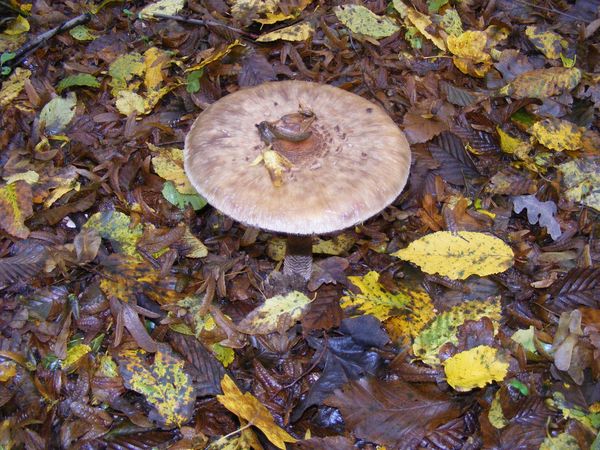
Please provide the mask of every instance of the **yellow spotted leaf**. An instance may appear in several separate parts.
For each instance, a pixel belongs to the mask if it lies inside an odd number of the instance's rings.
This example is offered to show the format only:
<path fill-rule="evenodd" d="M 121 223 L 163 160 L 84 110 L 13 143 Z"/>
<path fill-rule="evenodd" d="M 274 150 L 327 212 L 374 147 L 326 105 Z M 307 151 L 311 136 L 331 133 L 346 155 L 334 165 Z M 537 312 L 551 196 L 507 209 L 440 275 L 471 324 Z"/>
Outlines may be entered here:
<path fill-rule="evenodd" d="M 447 343 L 458 344 L 457 331 L 458 327 L 463 324 L 466 320 L 472 320 L 477 321 L 484 317 L 488 317 L 493 321 L 496 332 L 498 328 L 498 322 L 501 317 L 501 305 L 498 298 L 490 301 L 467 301 L 450 309 L 450 310 L 437 315 L 433 321 L 423 329 L 415 339 L 413 346 L 413 352 L 417 358 L 430 365 L 435 365 L 440 363 L 438 353 L 441 346 Z"/>
<path fill-rule="evenodd" d="M 349 4 L 339 6 L 334 9 L 337 18 L 347 27 L 353 32 L 362 35 L 377 39 L 388 37 L 396 32 L 401 28 L 391 19 L 384 16 L 379 16 L 375 14 L 367 8 L 361 5 L 355 5 Z"/>
<path fill-rule="evenodd" d="M 457 233 L 453 233 L 446 231 L 439 231 L 425 236 L 411 243 L 407 248 L 399 250 L 392 255 L 411 262 L 421 267 L 424 272 L 431 274 L 439 274 L 454 279 L 464 279 L 474 274 L 482 276 L 503 272 L 513 265 L 514 255 L 512 249 L 500 239 L 483 233 L 462 231 Z"/>
<path fill-rule="evenodd" d="M 225 47 L 218 49 L 209 49 L 206 53 L 202 58 L 201 62 L 185 70 L 186 73 L 196 71 L 201 69 L 211 63 L 219 60 L 230 53 L 236 46 L 243 45 L 239 40 L 235 40 L 235 41 Z"/>
<path fill-rule="evenodd" d="M 77 362 L 86 355 L 91 352 L 91 347 L 86 344 L 78 344 L 68 348 L 66 357 L 63 363 L 63 368 L 68 371 L 74 368 Z"/>
<path fill-rule="evenodd" d="M 145 19 L 153 18 L 157 14 L 172 15 L 176 15 L 179 11 L 183 9 L 185 5 L 185 0 L 160 0 L 149 5 L 145 7 L 140 11 L 139 16 L 140 18 Z"/>
<path fill-rule="evenodd" d="M 508 95 L 516 99 L 529 98 L 536 98 L 544 100 L 549 97 L 562 94 L 575 88 L 581 80 L 581 71 L 576 68 L 554 67 L 546 69 L 539 69 L 526 72 L 518 75 L 516 79 L 498 91 L 499 95 Z"/>
<path fill-rule="evenodd" d="M 0 107 L 5 107 L 17 97 L 23 89 L 25 84 L 25 81 L 29 79 L 31 75 L 31 71 L 17 67 L 14 72 L 10 76 L 2 85 L 0 92 Z"/>
<path fill-rule="evenodd" d="M 584 128 L 577 127 L 574 123 L 556 118 L 548 118 L 537 122 L 531 127 L 530 131 L 532 135 L 539 143 L 552 150 L 558 151 L 562 151 L 566 150 L 570 151 L 579 150 L 582 146 L 582 139 Z"/>
<path fill-rule="evenodd" d="M 509 366 L 508 362 L 503 361 L 496 348 L 481 345 L 472 349 L 461 352 L 444 361 L 444 369 L 447 379 L 448 384 L 458 391 L 464 392 L 469 391 L 475 388 L 480 388 L 495 381 L 502 381 L 507 375 Z"/>
<path fill-rule="evenodd" d="M 184 360 L 174 354 L 167 344 L 158 344 L 153 363 L 150 367 L 140 353 L 126 353 L 119 362 L 119 370 L 127 388 L 142 394 L 155 409 L 155 414 L 150 413 L 150 418 L 158 419 L 165 427 L 181 426 L 192 417 L 194 405 L 196 398 L 191 378 L 184 370 Z"/>
<path fill-rule="evenodd" d="M 526 35 L 537 49 L 550 59 L 559 59 L 563 51 L 567 49 L 568 45 L 567 41 L 558 34 L 551 31 L 544 31 L 538 26 L 532 25 L 527 27 L 525 33 Z"/>
<path fill-rule="evenodd" d="M 33 215 L 32 202 L 32 193 L 30 185 L 24 181 L 17 181 L 0 188 L 0 228 L 15 237 L 24 239 L 29 236 L 30 231 L 25 225 L 25 220 Z"/>
<path fill-rule="evenodd" d="M 131 256 L 138 256 L 136 246 L 143 233 L 143 227 L 139 224 L 131 226 L 131 219 L 125 214 L 121 212 L 109 210 L 93 214 L 84 225 L 84 228 L 92 228 L 98 231 L 101 237 L 109 240 L 116 251 Z"/>
<path fill-rule="evenodd" d="M 253 335 L 260 334 L 267 334 L 279 330 L 286 330 L 290 327 L 305 314 L 308 306 L 312 300 L 302 293 L 297 291 L 293 291 L 285 295 L 279 295 L 268 299 L 261 305 L 248 314 L 241 322 L 237 324 L 237 328 L 240 332 Z"/>
<path fill-rule="evenodd" d="M 566 187 L 564 194 L 570 201 L 579 202 L 596 210 L 600 212 L 600 158 L 591 158 L 589 159 L 580 159 L 564 163 L 558 166 L 558 168 L 562 174 L 562 184 Z"/>
<path fill-rule="evenodd" d="M 276 11 L 280 2 L 279 0 L 234 0 L 231 10 L 231 13 L 234 18 L 241 21 L 247 21 L 249 17 L 251 19 L 261 16 L 266 16 L 270 14 L 274 14 Z"/>
<path fill-rule="evenodd" d="M 512 136 L 505 132 L 498 125 L 497 130 L 500 140 L 500 147 L 504 152 L 509 154 L 513 154 L 520 159 L 524 160 L 528 158 L 529 152 L 531 151 L 532 147 L 531 143 Z"/>
<path fill-rule="evenodd" d="M 458 36 L 464 32 L 461 19 L 457 11 L 453 8 L 447 8 L 444 13 L 441 19 L 441 26 L 449 35 Z"/>
<path fill-rule="evenodd" d="M 223 395 L 217 395 L 217 400 L 230 411 L 250 424 L 260 429 L 271 443 L 281 450 L 285 450 L 287 442 L 292 443 L 297 441 L 284 430 L 275 424 L 273 418 L 265 406 L 260 403 L 251 393 L 242 393 L 231 378 L 226 374 L 221 381 L 221 387 L 223 391 Z"/>
<path fill-rule="evenodd" d="M 352 276 L 348 279 L 360 289 L 361 293 L 342 297 L 340 301 L 340 306 L 345 309 L 360 314 L 371 314 L 383 322 L 391 338 L 396 342 L 409 343 L 434 316 L 434 309 L 431 299 L 425 291 L 410 290 L 400 286 L 396 292 L 387 291 L 379 282 L 379 274 L 373 270 L 363 276 Z"/>
<path fill-rule="evenodd" d="M 149 114 L 163 97 L 173 90 L 179 86 L 178 84 L 171 84 L 158 89 L 151 89 L 146 92 L 144 102 L 144 114 Z"/>
<path fill-rule="evenodd" d="M 407 19 L 418 29 L 420 33 L 428 39 L 433 42 L 433 44 L 441 50 L 444 51 L 446 50 L 446 46 L 444 40 L 440 37 L 432 34 L 429 30 L 433 28 L 433 24 L 430 18 L 426 15 L 410 7 L 406 9 Z"/>
<path fill-rule="evenodd" d="M 256 41 L 261 42 L 269 42 L 279 40 L 291 41 L 294 42 L 307 40 L 314 32 L 314 28 L 312 24 L 308 22 L 304 22 L 295 24 L 260 36 Z"/>
<path fill-rule="evenodd" d="M 109 74 L 112 78 L 109 84 L 112 88 L 112 94 L 116 97 L 120 91 L 128 91 L 128 83 L 136 76 L 140 77 L 144 74 L 146 67 L 144 60 L 144 56 L 136 52 L 133 52 L 119 57 L 110 64 L 109 69 Z"/>
<path fill-rule="evenodd" d="M 197 192 L 192 186 L 184 170 L 183 161 L 183 150 L 176 148 L 160 148 L 148 142 L 149 149 L 156 155 L 152 159 L 152 165 L 156 173 L 162 178 L 173 183 L 179 193 L 184 194 L 197 194 Z"/>
<path fill-rule="evenodd" d="M 331 239 L 325 240 L 319 238 L 317 242 L 313 244 L 312 249 L 313 253 L 319 254 L 338 255 L 349 251 L 356 241 L 354 235 L 345 233 L 341 233 Z"/>
<path fill-rule="evenodd" d="M 487 36 L 485 32 L 481 31 L 467 31 L 458 36 L 448 35 L 447 44 L 448 50 L 453 54 L 459 57 L 469 59 L 476 63 L 485 62 L 491 60 L 491 56 L 485 52 L 487 41 Z"/>
<path fill-rule="evenodd" d="M 184 250 L 184 255 L 189 258 L 202 258 L 208 256 L 208 250 L 206 246 L 195 236 L 191 233 L 190 229 L 186 225 L 186 229 L 182 239 L 186 248 Z"/>
<path fill-rule="evenodd" d="M 162 71 L 170 62 L 169 58 L 166 52 L 156 47 L 152 47 L 144 52 L 144 63 L 146 68 L 144 80 L 144 84 L 147 90 L 151 90 L 158 89 L 163 81 L 163 76 Z"/>
<path fill-rule="evenodd" d="M 578 441 L 574 436 L 567 432 L 563 432 L 555 436 L 547 436 L 541 444 L 538 450 L 581 450 Z M 595 442 L 600 442 L 597 436 Z M 596 445 L 595 447 L 593 444 L 591 448 L 595 449 Z"/>
<path fill-rule="evenodd" d="M 123 90 L 119 91 L 116 97 L 116 106 L 119 112 L 127 117 L 133 113 L 143 114 L 145 111 L 145 103 L 143 97 L 133 92 Z"/>
<path fill-rule="evenodd" d="M 235 353 L 233 349 L 229 347 L 226 347 L 218 343 L 210 345 L 210 349 L 215 358 L 222 363 L 224 367 L 228 367 L 233 361 L 235 357 Z"/>
<path fill-rule="evenodd" d="M 30 29 L 30 25 L 26 18 L 20 15 L 14 19 L 9 22 L 7 27 L 4 29 L 4 33 L 10 36 L 19 35 L 28 32 Z"/>

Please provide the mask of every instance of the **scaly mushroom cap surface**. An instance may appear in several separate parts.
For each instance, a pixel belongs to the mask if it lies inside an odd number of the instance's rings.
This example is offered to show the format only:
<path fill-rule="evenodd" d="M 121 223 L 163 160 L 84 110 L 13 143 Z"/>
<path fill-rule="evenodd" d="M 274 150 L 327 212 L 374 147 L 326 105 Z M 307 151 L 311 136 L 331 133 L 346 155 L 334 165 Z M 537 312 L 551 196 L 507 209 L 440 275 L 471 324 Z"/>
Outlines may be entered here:
<path fill-rule="evenodd" d="M 301 81 L 284 81 L 267 83 L 230 94 L 210 106 L 197 118 L 185 140 L 185 170 L 193 186 L 211 205 L 239 222 L 271 231 L 303 235 L 326 233 L 344 229 L 365 220 L 381 211 L 399 195 L 407 181 L 410 165 L 410 149 L 404 134 L 380 107 L 359 96 L 331 86 Z M 264 121 L 274 122 L 285 116 L 298 112 L 300 107 L 313 112 L 316 118 L 309 124 L 310 137 L 300 142 L 276 141 L 272 148 L 287 162 L 280 187 L 275 185 L 265 165 L 255 163 L 267 148 L 256 126 Z"/>

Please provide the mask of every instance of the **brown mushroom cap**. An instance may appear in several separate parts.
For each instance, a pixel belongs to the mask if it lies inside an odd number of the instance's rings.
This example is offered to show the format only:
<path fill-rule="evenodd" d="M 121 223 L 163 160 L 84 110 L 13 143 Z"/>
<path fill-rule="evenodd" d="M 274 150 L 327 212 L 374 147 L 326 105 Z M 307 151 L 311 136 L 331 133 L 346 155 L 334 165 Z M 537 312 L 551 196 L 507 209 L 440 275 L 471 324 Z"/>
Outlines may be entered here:
<path fill-rule="evenodd" d="M 407 181 L 410 165 L 410 149 L 404 134 L 380 107 L 359 96 L 331 86 L 301 81 L 284 81 L 267 83 L 230 94 L 210 106 L 197 118 L 185 140 L 185 170 L 193 186 L 211 205 L 240 222 L 267 230 L 301 235 L 327 233 L 346 228 L 365 220 L 381 211 L 399 195 Z M 298 112 L 299 105 L 314 112 L 316 119 L 310 126 L 311 137 L 299 143 L 281 142 L 273 147 L 294 165 L 285 175 L 282 186 L 275 186 L 263 164 L 251 165 L 266 147 L 255 126 L 263 121 L 275 121 L 288 114 Z"/>

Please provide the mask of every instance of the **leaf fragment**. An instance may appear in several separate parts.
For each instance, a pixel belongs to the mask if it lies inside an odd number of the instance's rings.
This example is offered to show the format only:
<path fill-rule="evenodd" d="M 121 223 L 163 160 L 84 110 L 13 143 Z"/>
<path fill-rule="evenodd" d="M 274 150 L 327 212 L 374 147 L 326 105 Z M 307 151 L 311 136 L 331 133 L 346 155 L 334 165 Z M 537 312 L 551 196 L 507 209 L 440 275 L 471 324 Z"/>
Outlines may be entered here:
<path fill-rule="evenodd" d="M 60 97 L 56 97 L 49 101 L 43 108 L 40 114 L 40 124 L 46 133 L 50 135 L 56 135 L 62 133 L 75 115 L 75 109 L 77 102 L 77 98 L 74 92 L 69 92 L 66 98 Z"/>
<path fill-rule="evenodd" d="M 0 107 L 4 107 L 11 103 L 20 93 L 24 87 L 25 81 L 29 79 L 31 75 L 31 71 L 17 67 L 7 80 L 3 82 L 2 87 L 0 90 Z"/>
<path fill-rule="evenodd" d="M 144 7 L 139 13 L 139 17 L 142 19 L 147 19 L 155 17 L 156 14 L 172 15 L 176 15 L 180 10 L 184 8 L 185 4 L 185 0 L 161 0 L 150 4 Z"/>
<path fill-rule="evenodd" d="M 554 216 L 557 211 L 557 205 L 552 201 L 541 202 L 533 195 L 522 195 L 513 197 L 513 208 L 516 213 L 520 213 L 523 209 L 527 209 L 527 217 L 530 224 L 535 224 L 539 222 L 539 225 L 545 227 L 553 240 L 559 239 L 561 232 L 560 225 Z"/>
<path fill-rule="evenodd" d="M 446 49 L 446 45 L 444 41 L 441 37 L 434 35 L 428 31 L 434 26 L 431 20 L 427 15 L 423 14 L 415 9 L 410 7 L 406 9 L 407 19 L 418 29 L 421 34 L 434 43 L 434 45 L 444 52 Z"/>
<path fill-rule="evenodd" d="M 392 35 L 401 28 L 393 22 L 390 18 L 383 16 L 379 16 L 375 14 L 367 8 L 361 5 L 341 5 L 334 9 L 336 15 L 339 20 L 353 32 L 362 35 L 376 39 L 380 39 Z"/>
<path fill-rule="evenodd" d="M 502 381 L 507 375 L 509 364 L 501 359 L 496 348 L 484 345 L 481 345 L 469 350 L 461 352 L 445 360 L 443 364 L 448 384 L 458 391 L 463 392 L 471 390 L 478 387 L 483 387 L 488 384 L 495 381 Z"/>
<path fill-rule="evenodd" d="M 101 237 L 110 241 L 116 251 L 123 253 L 130 256 L 138 256 L 136 246 L 143 233 L 143 227 L 139 224 L 132 226 L 130 217 L 119 211 L 114 211 L 110 210 L 94 213 L 87 221 L 83 227 L 97 230 Z"/>
<path fill-rule="evenodd" d="M 221 381 L 221 386 L 223 391 L 223 395 L 218 395 L 217 400 L 230 411 L 237 415 L 239 418 L 260 429 L 274 446 L 280 449 L 285 450 L 286 446 L 286 442 L 294 443 L 296 440 L 284 430 L 275 424 L 273 418 L 265 406 L 260 403 L 253 395 L 247 392 L 243 394 L 229 376 L 225 375 Z"/>
<path fill-rule="evenodd" d="M 134 113 L 143 114 L 145 110 L 145 102 L 143 98 L 136 93 L 124 90 L 122 90 L 117 93 L 116 100 L 116 106 L 119 112 L 125 116 L 129 116 Z"/>
<path fill-rule="evenodd" d="M 128 83 L 136 76 L 142 76 L 146 68 L 144 61 L 144 57 L 136 51 L 119 57 L 112 62 L 109 67 L 109 74 L 112 78 L 109 84 L 111 84 L 113 96 L 117 96 L 121 90 L 128 91 Z"/>
<path fill-rule="evenodd" d="M 559 165 L 558 168 L 563 175 L 562 182 L 566 188 L 564 194 L 570 201 L 579 202 L 600 212 L 600 158 L 588 158 L 570 161 Z"/>
<path fill-rule="evenodd" d="M 540 26 L 531 25 L 526 28 L 525 34 L 539 51 L 543 53 L 546 58 L 553 59 L 558 59 L 561 55 L 563 51 L 567 49 L 568 45 L 567 41 L 558 34 L 551 31 L 543 31 Z"/>
<path fill-rule="evenodd" d="M 189 205 L 196 211 L 202 209 L 207 203 L 205 199 L 198 194 L 181 194 L 172 182 L 169 181 L 164 184 L 162 191 L 164 198 L 172 204 L 183 210 Z"/>
<path fill-rule="evenodd" d="M 0 228 L 12 235 L 19 238 L 24 239 L 29 236 L 30 231 L 24 223 L 27 218 L 31 217 L 33 213 L 32 204 L 32 193 L 30 185 L 24 181 L 17 181 L 0 188 Z"/>
<path fill-rule="evenodd" d="M 69 30 L 69 34 L 75 39 L 81 41 L 94 41 L 97 37 L 92 30 L 84 25 L 79 25 Z"/>
<path fill-rule="evenodd" d="M 462 231 L 457 233 L 453 233 L 446 231 L 440 231 L 425 236 L 411 243 L 407 248 L 399 250 L 392 255 L 420 266 L 423 271 L 433 274 L 437 273 L 453 279 L 465 279 L 474 274 L 482 276 L 503 272 L 513 265 L 514 255 L 512 249 L 501 240 L 495 237 L 483 233 Z"/>

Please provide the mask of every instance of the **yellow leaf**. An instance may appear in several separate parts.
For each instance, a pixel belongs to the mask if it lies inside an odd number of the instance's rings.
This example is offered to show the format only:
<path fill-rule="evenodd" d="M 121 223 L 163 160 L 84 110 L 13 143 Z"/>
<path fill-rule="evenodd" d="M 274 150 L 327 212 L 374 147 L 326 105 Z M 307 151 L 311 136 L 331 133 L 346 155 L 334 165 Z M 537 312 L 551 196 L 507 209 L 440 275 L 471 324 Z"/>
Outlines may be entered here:
<path fill-rule="evenodd" d="M 6 182 L 6 184 L 10 184 L 20 180 L 24 181 L 31 185 L 37 183 L 39 180 L 39 174 L 32 170 L 27 170 L 29 171 L 17 173 L 3 178 Z"/>
<path fill-rule="evenodd" d="M 177 14 L 180 10 L 184 8 L 185 4 L 185 0 L 160 0 L 145 7 L 139 12 L 139 17 L 143 19 L 153 18 L 155 14 L 173 15 Z"/>
<path fill-rule="evenodd" d="M 116 99 L 116 106 L 119 112 L 124 115 L 128 116 L 135 112 L 139 114 L 143 114 L 145 110 L 145 103 L 143 97 L 133 92 L 122 90 L 117 93 Z"/>
<path fill-rule="evenodd" d="M 260 36 L 256 41 L 261 42 L 269 42 L 277 40 L 294 41 L 303 41 L 311 37 L 314 32 L 314 27 L 308 22 L 304 22 L 297 24 L 274 31 Z"/>
<path fill-rule="evenodd" d="M 28 32 L 30 29 L 30 25 L 26 18 L 20 15 L 8 23 L 10 24 L 5 28 L 4 33 L 11 36 L 18 35 Z"/>
<path fill-rule="evenodd" d="M 418 29 L 421 34 L 434 43 L 440 50 L 444 51 L 446 50 L 446 46 L 443 39 L 441 37 L 432 35 L 428 30 L 433 27 L 431 19 L 426 15 L 414 9 L 409 7 L 406 12 L 408 20 Z"/>
<path fill-rule="evenodd" d="M 87 354 L 91 352 L 91 347 L 86 344 L 77 344 L 67 350 L 67 354 L 65 359 L 63 362 L 63 368 L 68 371 L 74 368 L 73 366 L 83 357 Z"/>
<path fill-rule="evenodd" d="M 349 251 L 356 241 L 354 235 L 345 233 L 337 235 L 331 239 L 325 240 L 319 238 L 317 242 L 312 247 L 312 252 L 318 254 L 339 255 L 348 251 Z"/>
<path fill-rule="evenodd" d="M 4 382 L 8 381 L 13 378 L 16 374 L 16 363 L 12 361 L 5 361 L 0 363 L 0 382 Z"/>
<path fill-rule="evenodd" d="M 180 85 L 178 84 L 171 84 L 158 89 L 152 89 L 146 92 L 146 96 L 144 100 L 144 114 L 150 113 L 158 103 L 160 99 L 174 89 Z"/>
<path fill-rule="evenodd" d="M 498 91 L 499 95 L 509 95 L 514 98 L 519 99 L 531 97 L 544 100 L 549 97 L 562 94 L 575 88 L 579 83 L 581 79 L 581 71 L 576 68 L 553 67 L 546 69 L 539 69 L 526 72 L 518 75 L 516 79 Z"/>
<path fill-rule="evenodd" d="M 411 262 L 421 267 L 426 273 L 443 275 L 453 279 L 465 279 L 473 274 L 483 276 L 503 272 L 512 266 L 514 257 L 512 249 L 501 240 L 495 237 L 481 233 L 463 231 L 456 233 L 441 231 L 424 236 L 413 242 L 406 248 L 393 253 L 392 255 Z"/>
<path fill-rule="evenodd" d="M 61 133 L 67 126 L 75 115 L 75 109 L 77 102 L 77 98 L 75 92 L 69 92 L 65 98 L 61 97 L 55 97 L 45 104 L 41 111 L 39 120 L 42 128 L 48 135 L 55 135 Z"/>
<path fill-rule="evenodd" d="M 241 21 L 245 21 L 248 17 L 261 16 L 275 13 L 279 4 L 279 0 L 234 0 L 231 10 L 231 13 L 234 18 Z"/>
<path fill-rule="evenodd" d="M 361 290 L 361 294 L 353 294 L 349 296 L 345 296 L 340 299 L 340 306 L 347 310 L 356 310 L 356 313 L 373 315 L 383 322 L 391 338 L 395 341 L 399 341 L 406 344 L 421 331 L 424 326 L 434 317 L 434 308 L 428 294 L 423 291 L 410 290 L 400 286 L 397 292 L 393 293 L 388 291 L 378 282 L 379 274 L 373 270 L 362 277 L 356 276 L 349 277 L 350 281 Z"/>
<path fill-rule="evenodd" d="M 334 8 L 335 14 L 340 21 L 353 32 L 362 35 L 376 39 L 380 39 L 391 35 L 400 29 L 400 28 L 394 21 L 387 17 L 383 16 L 379 16 L 375 14 L 367 8 L 361 5 L 355 5 L 349 4 L 339 6 Z"/>
<path fill-rule="evenodd" d="M 16 182 L 0 188 L 0 228 L 12 235 L 19 238 L 24 239 L 29 236 L 30 231 L 25 225 L 24 221 L 33 214 L 32 203 L 32 196 L 31 187 L 25 181 L 16 181 Z"/>
<path fill-rule="evenodd" d="M 267 334 L 279 330 L 286 330 L 304 315 L 308 305 L 313 301 L 302 293 L 297 291 L 293 291 L 285 295 L 279 295 L 268 299 L 261 305 L 248 314 L 241 322 L 237 324 L 237 328 L 240 332 L 253 335 L 260 334 Z"/>
<path fill-rule="evenodd" d="M 264 447 L 260 443 L 254 432 L 249 428 L 244 428 L 248 425 L 242 420 L 240 420 L 240 433 L 226 435 L 211 443 L 205 450 L 264 450 Z"/>
<path fill-rule="evenodd" d="M 542 31 L 539 26 L 531 25 L 526 28 L 525 34 L 539 51 L 541 51 L 548 59 L 558 59 L 563 51 L 568 48 L 568 42 L 558 34 L 551 31 Z"/>
<path fill-rule="evenodd" d="M 12 75 L 4 82 L 0 91 L 0 107 L 5 107 L 15 99 L 20 93 L 24 87 L 25 81 L 29 79 L 32 72 L 26 69 L 17 68 Z"/>
<path fill-rule="evenodd" d="M 213 49 L 204 57 L 200 63 L 186 69 L 185 72 L 186 73 L 199 70 L 211 63 L 221 59 L 232 51 L 233 48 L 239 45 L 244 45 L 239 40 L 235 40 L 235 41 L 223 48 L 219 50 Z"/>
<path fill-rule="evenodd" d="M 144 54 L 144 63 L 146 68 L 144 82 L 147 91 L 157 89 L 162 84 L 163 80 L 162 70 L 169 62 L 168 55 L 162 50 L 155 47 L 150 47 Z"/>
<path fill-rule="evenodd" d="M 568 121 L 555 118 L 549 118 L 536 122 L 531 128 L 531 134 L 539 143 L 552 150 L 559 151 L 567 150 L 572 151 L 582 148 L 582 138 L 584 129 L 579 127 L 573 123 Z"/>
<path fill-rule="evenodd" d="M 564 163 L 558 166 L 563 176 L 562 182 L 567 189 L 563 192 L 570 201 L 580 202 L 600 212 L 600 159 L 596 158 L 589 159 L 581 159 Z"/>
<path fill-rule="evenodd" d="M 444 13 L 441 19 L 441 25 L 446 32 L 450 35 L 459 36 L 464 32 L 461 19 L 457 11 L 453 8 L 447 8 Z"/>
<path fill-rule="evenodd" d="M 186 229 L 182 240 L 187 248 L 184 255 L 189 258 L 202 258 L 208 256 L 208 250 L 206 246 L 195 236 L 191 233 L 190 229 L 186 225 Z"/>
<path fill-rule="evenodd" d="M 458 36 L 449 35 L 447 41 L 448 50 L 455 55 L 464 58 L 470 59 L 477 63 L 488 61 L 491 59 L 490 55 L 485 52 L 487 41 L 487 36 L 485 32 L 479 31 L 467 31 Z"/>
<path fill-rule="evenodd" d="M 136 246 L 143 233 L 143 227 L 139 224 L 131 227 L 131 219 L 125 214 L 120 211 L 110 211 L 98 212 L 92 215 L 83 226 L 83 228 L 92 228 L 97 230 L 102 238 L 110 240 L 114 250 L 132 256 L 138 256 Z"/>
<path fill-rule="evenodd" d="M 235 353 L 233 349 L 229 347 L 226 347 L 218 343 L 215 343 L 210 346 L 211 351 L 218 361 L 222 363 L 224 367 L 228 367 L 233 361 L 235 357 Z"/>
<path fill-rule="evenodd" d="M 221 385 L 224 395 L 217 395 L 217 400 L 230 411 L 237 415 L 239 418 L 260 429 L 271 443 L 280 449 L 285 450 L 287 442 L 293 443 L 297 441 L 284 430 L 275 424 L 273 418 L 265 406 L 263 406 L 251 393 L 242 393 L 229 376 L 225 375 L 221 381 Z"/>
<path fill-rule="evenodd" d="M 488 415 L 489 422 L 497 429 L 501 429 L 508 425 L 509 422 L 504 415 L 499 395 L 501 391 L 497 391 L 492 401 Z"/>
<path fill-rule="evenodd" d="M 292 9 L 288 4 L 286 9 L 289 11 L 283 12 L 267 13 L 265 18 L 255 19 L 255 22 L 261 23 L 262 25 L 273 24 L 282 21 L 298 17 L 301 12 L 313 1 L 311 0 L 301 0 L 294 2 Z"/>
<path fill-rule="evenodd" d="M 499 327 L 498 321 L 501 319 L 501 305 L 498 297 L 492 301 L 467 301 L 456 306 L 447 311 L 437 315 L 433 321 L 425 327 L 415 339 L 413 346 L 413 352 L 417 358 L 429 365 L 436 365 L 440 363 L 438 356 L 439 351 L 442 346 L 447 343 L 458 344 L 458 339 L 457 334 L 459 326 L 463 324 L 466 320 L 479 320 L 484 317 L 490 318 L 493 322 L 496 333 Z"/>
<path fill-rule="evenodd" d="M 464 392 L 479 387 L 483 387 L 488 384 L 495 381 L 502 381 L 507 375 L 509 364 L 501 360 L 497 353 L 497 349 L 485 345 L 481 345 L 469 350 L 459 353 L 448 359 L 443 364 L 448 384 L 458 391 Z"/>
<path fill-rule="evenodd" d="M 146 68 L 143 56 L 136 52 L 133 53 L 122 55 L 112 62 L 109 67 L 109 74 L 112 78 L 109 84 L 111 85 L 113 96 L 117 96 L 121 90 L 128 91 L 128 83 L 136 76 L 142 76 Z"/>
<path fill-rule="evenodd" d="M 156 173 L 162 178 L 173 183 L 180 194 L 197 194 L 197 192 L 192 186 L 184 170 L 183 163 L 183 150 L 176 148 L 161 148 L 156 146 L 151 143 L 147 143 L 150 150 L 157 155 L 152 158 L 152 165 Z"/>
<path fill-rule="evenodd" d="M 505 132 L 498 126 L 496 129 L 500 138 L 500 147 L 505 153 L 512 154 L 523 160 L 527 159 L 530 151 L 532 147 L 530 143 L 512 136 Z"/>

